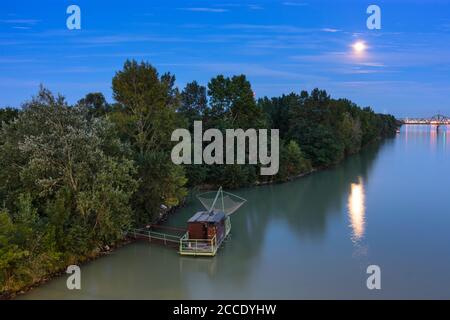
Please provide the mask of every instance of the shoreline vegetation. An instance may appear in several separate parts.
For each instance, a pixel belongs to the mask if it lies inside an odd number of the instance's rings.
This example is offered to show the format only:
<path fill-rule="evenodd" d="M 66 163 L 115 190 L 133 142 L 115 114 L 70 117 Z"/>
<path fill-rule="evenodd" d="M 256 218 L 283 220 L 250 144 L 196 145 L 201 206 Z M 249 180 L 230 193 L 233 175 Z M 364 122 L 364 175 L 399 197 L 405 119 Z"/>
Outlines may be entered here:
<path fill-rule="evenodd" d="M 175 76 L 169 73 L 160 75 L 152 65 L 144 62 L 126 61 L 122 69 L 115 74 L 112 81 L 114 103 L 108 103 L 102 93 L 90 93 L 73 105 L 69 105 L 62 95 L 55 95 L 42 86 L 36 96 L 23 104 L 21 109 L 3 108 L 0 114 L 0 299 L 11 298 L 61 273 L 69 265 L 91 260 L 125 243 L 123 234 L 132 227 L 144 225 L 156 221 L 163 207 L 172 211 L 182 204 L 189 190 L 200 186 L 223 187 L 229 189 L 287 181 L 338 164 L 349 155 L 358 153 L 367 144 L 395 135 L 399 122 L 391 115 L 376 114 L 370 107 L 361 108 L 347 99 L 332 99 L 326 91 L 317 89 L 270 98 L 256 99 L 250 83 L 244 75 L 229 77 L 219 75 L 210 80 L 206 87 L 194 81 L 179 90 L 175 85 Z M 169 137 L 175 128 L 186 128 L 192 132 L 194 121 L 202 120 L 205 128 L 230 129 L 280 129 L 280 169 L 276 176 L 259 176 L 259 165 L 174 165 L 169 158 L 174 144 Z"/>

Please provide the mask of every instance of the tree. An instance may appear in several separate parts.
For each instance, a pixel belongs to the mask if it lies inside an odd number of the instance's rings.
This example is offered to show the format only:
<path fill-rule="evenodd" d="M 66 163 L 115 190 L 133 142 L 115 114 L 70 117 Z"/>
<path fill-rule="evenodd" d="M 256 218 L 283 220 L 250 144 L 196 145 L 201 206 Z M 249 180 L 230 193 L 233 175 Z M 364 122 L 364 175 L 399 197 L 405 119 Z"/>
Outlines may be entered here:
<path fill-rule="evenodd" d="M 16 229 L 9 215 L 7 210 L 0 210 L 0 293 L 8 290 L 20 288 L 22 284 L 18 284 L 12 279 L 14 275 L 22 265 L 24 259 L 28 256 L 28 252 L 20 248 L 20 247 L 12 241 L 16 235 Z"/>
<path fill-rule="evenodd" d="M 290 113 L 290 130 L 289 137 L 294 139 L 312 162 L 314 166 L 319 167 L 331 165 L 336 163 L 342 159 L 344 155 L 344 148 L 336 133 L 335 126 L 336 119 L 333 116 L 333 103 L 326 91 L 315 89 L 309 95 L 305 92 L 302 92 L 299 99 L 300 103 L 291 108 Z"/>
<path fill-rule="evenodd" d="M 353 119 L 349 113 L 344 113 L 342 116 L 342 120 L 340 124 L 339 128 L 345 147 L 345 154 L 353 154 L 359 152 L 361 148 L 362 142 L 362 134 L 361 125 L 359 119 Z"/>
<path fill-rule="evenodd" d="M 257 105 L 252 88 L 250 83 L 244 75 L 238 75 L 230 78 L 220 75 L 211 79 L 208 85 L 209 107 L 204 114 L 203 118 L 205 130 L 209 128 L 216 128 L 220 130 L 241 128 L 245 130 L 251 128 L 257 129 L 266 127 L 266 117 L 261 107 Z M 257 182 L 257 177 L 256 172 L 257 166 L 253 165 L 244 165 L 230 166 L 216 166 L 207 168 L 206 183 L 214 185 L 222 185 L 225 187 L 237 187 L 251 184 Z"/>
<path fill-rule="evenodd" d="M 310 171 L 311 171 L 312 167 L 310 161 L 305 158 L 300 148 L 297 143 L 293 139 L 287 143 L 282 143 L 280 153 L 280 169 L 277 175 L 276 179 L 279 181 L 285 181 L 288 179 Z"/>
<path fill-rule="evenodd" d="M 3 123 L 6 123 L 7 124 L 14 120 L 14 119 L 18 117 L 19 113 L 19 110 L 7 107 L 5 108 L 0 109 L 0 128 L 2 127 Z"/>
<path fill-rule="evenodd" d="M 140 181 L 138 190 L 133 196 L 133 206 L 136 216 L 135 223 L 146 223 L 155 218 L 162 204 L 170 207 L 178 204 L 182 200 L 186 193 L 184 186 L 186 182 L 183 171 L 170 161 L 171 135 L 179 122 L 176 112 L 179 102 L 179 92 L 174 86 L 175 77 L 169 74 L 165 74 L 160 77 L 156 69 L 149 64 L 143 62 L 139 64 L 134 60 L 125 62 L 123 70 L 117 72 L 113 80 L 113 95 L 119 105 L 112 119 L 119 126 L 123 138 L 130 143 L 134 151 L 133 157 L 138 167 L 136 178 Z"/>
<path fill-rule="evenodd" d="M 77 104 L 79 107 L 86 108 L 89 115 L 95 117 L 101 117 L 105 115 L 111 111 L 111 106 L 107 102 L 103 94 L 98 92 L 94 93 L 89 93 L 83 98 L 78 101 Z"/>
<path fill-rule="evenodd" d="M 266 97 L 258 100 L 258 106 L 263 110 L 267 117 L 266 121 L 270 128 L 275 128 L 280 130 L 280 138 L 284 139 L 288 138 L 289 133 L 290 115 L 292 109 L 301 105 L 301 101 L 300 96 L 294 93 L 290 93 L 289 95 L 283 95 L 280 97 L 276 97 L 269 99 Z"/>
<path fill-rule="evenodd" d="M 187 123 L 187 127 L 192 133 L 193 129 L 193 125 L 194 121 L 201 120 L 207 108 L 207 104 L 206 87 L 200 85 L 195 81 L 187 84 L 181 94 L 181 103 L 178 112 L 186 119 Z"/>
<path fill-rule="evenodd" d="M 149 64 L 143 62 L 139 64 L 134 61 L 126 61 L 122 70 L 117 72 L 112 81 L 114 99 L 118 102 L 121 115 L 129 121 L 124 128 L 132 145 L 141 156 L 153 149 L 169 149 L 171 145 L 170 137 L 176 121 L 175 109 L 177 105 L 177 95 L 173 88 L 173 83 L 174 79 L 169 75 L 163 75 L 160 80 L 157 70 Z"/>
<path fill-rule="evenodd" d="M 254 93 L 249 82 L 244 75 L 234 76 L 231 78 L 225 78 L 222 74 L 210 80 L 208 87 L 208 94 L 210 97 L 210 109 L 206 117 L 215 127 L 224 128 L 240 128 L 244 129 L 251 128 L 262 128 L 266 126 L 265 119 L 262 109 L 258 107 L 254 98 Z"/>

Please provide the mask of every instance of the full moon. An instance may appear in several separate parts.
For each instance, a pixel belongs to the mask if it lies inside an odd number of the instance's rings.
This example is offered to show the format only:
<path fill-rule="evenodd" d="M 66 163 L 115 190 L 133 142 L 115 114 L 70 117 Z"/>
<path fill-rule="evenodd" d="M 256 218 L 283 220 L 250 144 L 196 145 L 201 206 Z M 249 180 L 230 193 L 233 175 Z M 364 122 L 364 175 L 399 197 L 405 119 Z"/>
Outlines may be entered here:
<path fill-rule="evenodd" d="M 367 48 L 366 44 L 362 41 L 357 41 L 359 42 L 356 42 L 352 45 L 353 49 L 356 53 L 363 53 L 366 49 Z"/>

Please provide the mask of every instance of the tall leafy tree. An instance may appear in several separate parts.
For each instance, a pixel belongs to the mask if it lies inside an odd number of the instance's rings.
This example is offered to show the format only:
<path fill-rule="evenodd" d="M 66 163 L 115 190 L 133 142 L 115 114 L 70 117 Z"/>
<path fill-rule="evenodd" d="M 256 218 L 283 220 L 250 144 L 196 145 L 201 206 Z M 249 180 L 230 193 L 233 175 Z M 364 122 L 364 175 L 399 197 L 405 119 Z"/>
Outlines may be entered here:
<path fill-rule="evenodd" d="M 287 143 L 282 142 L 280 150 L 280 169 L 275 179 L 279 181 L 285 181 L 291 178 L 299 175 L 305 173 L 310 172 L 312 168 L 311 163 L 304 155 L 297 143 L 293 139 Z"/>
<path fill-rule="evenodd" d="M 122 136 L 132 145 L 134 152 L 134 158 L 138 166 L 138 172 L 137 177 L 140 181 L 139 188 L 133 198 L 133 205 L 136 215 L 136 223 L 148 222 L 157 216 L 161 205 L 172 206 L 179 204 L 187 192 L 184 187 L 186 181 L 183 170 L 170 161 L 171 135 L 179 122 L 176 112 L 179 102 L 179 92 L 174 86 L 175 77 L 170 74 L 165 74 L 160 77 L 156 69 L 148 63 L 143 62 L 139 63 L 133 60 L 125 62 L 123 69 L 117 72 L 112 81 L 114 98 L 119 105 L 113 118 L 122 131 Z"/>
<path fill-rule="evenodd" d="M 234 76 L 230 78 L 220 75 L 210 80 L 208 87 L 208 94 L 210 98 L 210 107 L 209 112 L 206 117 L 211 123 L 220 125 L 218 127 L 239 128 L 262 128 L 266 126 L 265 119 L 262 109 L 257 106 L 251 86 L 245 75 Z"/>
<path fill-rule="evenodd" d="M 193 123 L 197 120 L 201 120 L 207 108 L 207 102 L 206 87 L 200 85 L 195 81 L 187 84 L 183 90 L 181 94 L 181 103 L 178 112 L 184 117 L 187 122 L 187 127 L 193 132 Z"/>
<path fill-rule="evenodd" d="M 111 111 L 111 106 L 107 102 L 103 94 L 99 92 L 93 93 L 88 93 L 84 98 L 80 99 L 77 103 L 78 106 L 83 107 L 87 109 L 89 115 L 95 117 L 100 117 L 105 115 Z"/>

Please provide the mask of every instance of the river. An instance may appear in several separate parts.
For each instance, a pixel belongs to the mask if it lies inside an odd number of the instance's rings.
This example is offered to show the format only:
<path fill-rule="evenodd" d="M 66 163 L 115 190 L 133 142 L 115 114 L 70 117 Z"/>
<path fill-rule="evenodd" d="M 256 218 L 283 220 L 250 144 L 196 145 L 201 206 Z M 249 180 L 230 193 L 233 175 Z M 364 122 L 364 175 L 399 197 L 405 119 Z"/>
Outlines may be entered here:
<path fill-rule="evenodd" d="M 358 155 L 350 157 L 339 166 L 287 183 L 242 189 L 233 192 L 249 201 L 233 215 L 231 236 L 214 258 L 180 257 L 175 250 L 143 242 L 128 245 L 106 256 L 81 267 L 81 290 L 67 290 L 65 276 L 59 277 L 19 298 L 22 299 L 313 299 L 450 298 L 450 127 L 403 126 L 400 133 L 376 146 L 370 146 Z M 202 206 L 193 198 L 188 205 L 171 217 L 168 223 L 175 226 L 184 226 L 187 219 Z M 381 271 L 381 290 L 369 290 L 366 285 L 368 265 L 378 265 Z"/>

